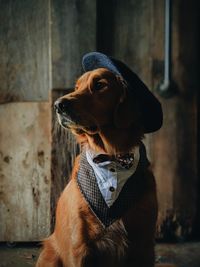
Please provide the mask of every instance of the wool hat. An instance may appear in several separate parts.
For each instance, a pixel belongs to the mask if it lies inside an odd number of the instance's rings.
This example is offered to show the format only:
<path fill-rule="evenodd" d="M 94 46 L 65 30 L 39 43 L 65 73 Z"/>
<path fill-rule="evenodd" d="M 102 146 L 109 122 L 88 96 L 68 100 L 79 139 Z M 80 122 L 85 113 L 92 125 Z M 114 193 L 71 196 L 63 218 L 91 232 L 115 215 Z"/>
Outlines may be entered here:
<path fill-rule="evenodd" d="M 141 113 L 142 121 L 145 133 L 149 133 L 154 132 L 160 129 L 162 125 L 163 120 L 163 116 L 161 104 L 158 100 L 151 92 L 147 87 L 133 71 L 121 61 L 117 60 L 99 52 L 91 52 L 84 55 L 82 61 L 83 70 L 86 72 L 100 68 L 105 68 L 109 70 L 115 74 L 121 76 L 126 83 L 127 83 L 128 89 L 138 100 L 140 104 Z"/>

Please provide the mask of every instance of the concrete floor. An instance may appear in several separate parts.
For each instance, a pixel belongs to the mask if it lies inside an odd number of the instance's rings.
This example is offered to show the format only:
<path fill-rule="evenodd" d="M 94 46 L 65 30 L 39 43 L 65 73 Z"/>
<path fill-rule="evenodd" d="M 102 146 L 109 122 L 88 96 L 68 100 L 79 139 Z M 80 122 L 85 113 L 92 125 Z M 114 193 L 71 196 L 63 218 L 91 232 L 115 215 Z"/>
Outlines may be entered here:
<path fill-rule="evenodd" d="M 28 267 L 35 266 L 36 261 L 39 254 L 40 249 L 36 246 L 26 245 L 21 246 L 18 244 L 14 247 L 9 247 L 5 245 L 1 245 L 0 248 L 0 267 Z"/>
<path fill-rule="evenodd" d="M 156 244 L 156 261 L 159 263 L 172 263 L 177 264 L 177 267 L 200 267 L 200 243 L 191 243 L 169 244 Z M 35 266 L 36 261 L 40 251 L 40 249 L 38 246 L 29 244 L 30 245 L 20 245 L 18 244 L 14 247 L 9 247 L 6 244 L 0 245 L 0 267 L 28 267 Z"/>
<path fill-rule="evenodd" d="M 156 245 L 156 259 L 158 263 L 173 263 L 177 265 L 177 267 L 200 267 L 200 242 L 192 243 L 193 242 L 189 243 L 169 244 L 160 244 Z"/>

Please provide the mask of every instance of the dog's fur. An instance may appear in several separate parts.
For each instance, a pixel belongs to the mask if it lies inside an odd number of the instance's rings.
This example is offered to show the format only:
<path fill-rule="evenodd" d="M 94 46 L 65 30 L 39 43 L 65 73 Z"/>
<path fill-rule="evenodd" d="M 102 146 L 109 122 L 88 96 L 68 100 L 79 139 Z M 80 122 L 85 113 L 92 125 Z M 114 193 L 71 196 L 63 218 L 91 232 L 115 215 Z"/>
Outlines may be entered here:
<path fill-rule="evenodd" d="M 154 237 L 157 214 L 157 207 L 156 188 L 153 174 L 150 169 L 145 170 L 142 177 L 143 189 L 139 194 L 140 195 L 133 207 L 126 211 L 121 219 L 116 221 L 107 228 L 103 227 L 93 213 L 81 194 L 76 182 L 77 173 L 79 169 L 79 157 L 77 157 L 73 170 L 71 179 L 61 195 L 57 206 L 55 231 L 48 239 L 44 241 L 44 248 L 38 260 L 37 267 L 54 267 L 58 266 L 69 267 L 117 267 L 121 266 L 128 267 L 150 267 L 154 266 Z M 138 145 L 143 137 L 143 127 L 141 123 L 138 101 L 129 92 L 123 80 L 106 69 L 101 68 L 93 71 L 87 72 L 77 81 L 75 91 L 62 97 L 59 101 L 67 101 L 68 105 L 68 109 L 62 113 L 58 114 L 59 120 L 64 127 L 68 128 L 76 135 L 79 142 L 84 146 L 88 146 L 97 152 L 107 153 L 112 155 L 128 152 Z"/>

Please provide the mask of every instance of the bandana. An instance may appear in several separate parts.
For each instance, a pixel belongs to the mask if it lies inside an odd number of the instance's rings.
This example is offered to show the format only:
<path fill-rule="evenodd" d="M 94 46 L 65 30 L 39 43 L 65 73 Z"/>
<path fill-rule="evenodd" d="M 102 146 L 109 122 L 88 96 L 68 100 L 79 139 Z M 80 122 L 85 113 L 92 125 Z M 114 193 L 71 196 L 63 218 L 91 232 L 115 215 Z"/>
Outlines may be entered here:
<path fill-rule="evenodd" d="M 110 225 L 118 219 L 122 217 L 125 212 L 133 206 L 137 199 L 141 194 L 144 190 L 143 185 L 145 177 L 144 173 L 149 166 L 149 162 L 146 155 L 146 151 L 145 146 L 141 143 L 139 150 L 140 154 L 140 158 L 137 167 L 135 171 L 126 181 L 123 187 L 114 203 L 109 207 L 105 201 L 99 188 L 96 176 L 94 171 L 87 159 L 86 150 L 82 151 L 80 159 L 80 167 L 78 172 L 77 179 L 78 186 L 83 196 L 94 214 L 105 228 Z"/>
<path fill-rule="evenodd" d="M 94 172 L 97 182 L 98 186 L 105 201 L 108 207 L 112 206 L 118 197 L 124 185 L 131 176 L 133 175 L 137 168 L 139 161 L 140 155 L 139 150 L 139 145 L 130 153 L 119 155 L 112 156 L 107 154 L 98 154 L 90 149 L 86 149 L 86 154 L 87 160 Z"/>

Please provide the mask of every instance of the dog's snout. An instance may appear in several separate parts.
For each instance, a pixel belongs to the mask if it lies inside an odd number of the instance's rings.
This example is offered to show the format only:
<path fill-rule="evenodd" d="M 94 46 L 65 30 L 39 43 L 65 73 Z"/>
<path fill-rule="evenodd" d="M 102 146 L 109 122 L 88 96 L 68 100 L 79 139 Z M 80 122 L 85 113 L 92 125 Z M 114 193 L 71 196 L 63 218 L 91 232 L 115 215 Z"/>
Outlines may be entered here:
<path fill-rule="evenodd" d="M 66 99 L 59 99 L 54 103 L 54 107 L 57 113 L 65 113 L 63 112 L 67 113 L 68 110 L 69 112 L 70 106 L 70 101 Z"/>

